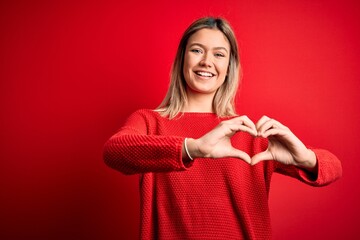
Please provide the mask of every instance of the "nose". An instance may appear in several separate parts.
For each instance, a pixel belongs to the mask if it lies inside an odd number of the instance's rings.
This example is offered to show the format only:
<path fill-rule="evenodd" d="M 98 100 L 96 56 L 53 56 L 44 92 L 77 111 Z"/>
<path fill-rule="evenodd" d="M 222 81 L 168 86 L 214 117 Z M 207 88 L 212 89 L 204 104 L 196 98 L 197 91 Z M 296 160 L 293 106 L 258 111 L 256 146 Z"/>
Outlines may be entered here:
<path fill-rule="evenodd" d="M 199 64 L 201 65 L 199 66 L 210 67 L 212 66 L 211 56 L 210 58 L 209 54 L 204 54 L 202 59 L 201 60 Z"/>

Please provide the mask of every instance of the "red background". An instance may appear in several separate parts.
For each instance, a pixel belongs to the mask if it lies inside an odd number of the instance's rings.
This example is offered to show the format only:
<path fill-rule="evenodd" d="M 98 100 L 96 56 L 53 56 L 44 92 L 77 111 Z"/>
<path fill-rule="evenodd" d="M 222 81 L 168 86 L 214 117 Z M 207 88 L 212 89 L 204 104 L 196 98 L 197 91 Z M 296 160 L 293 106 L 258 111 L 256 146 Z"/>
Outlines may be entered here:
<path fill-rule="evenodd" d="M 181 34 L 194 19 L 207 15 L 220 15 L 227 18 L 234 27 L 240 44 L 244 77 L 242 88 L 238 101 L 240 114 L 246 114 L 255 121 L 264 114 L 279 120 L 291 128 L 306 144 L 329 149 L 342 160 L 344 177 L 332 185 L 322 188 L 312 188 L 292 179 L 278 175 L 274 176 L 270 197 L 271 212 L 275 239 L 354 239 L 358 237 L 359 195 L 359 141 L 360 97 L 359 50 L 360 34 L 359 27 L 360 5 L 355 1 L 241 1 L 232 0 L 170 1 L 58 1 L 15 1 L 0 2 L 0 131 L 1 137 L 0 154 L 0 239 L 135 239 L 138 235 L 139 213 L 138 176 L 126 176 L 106 167 L 102 159 L 102 145 L 119 128 L 130 113 L 139 108 L 155 108 L 161 101 L 167 89 L 169 72 Z"/>

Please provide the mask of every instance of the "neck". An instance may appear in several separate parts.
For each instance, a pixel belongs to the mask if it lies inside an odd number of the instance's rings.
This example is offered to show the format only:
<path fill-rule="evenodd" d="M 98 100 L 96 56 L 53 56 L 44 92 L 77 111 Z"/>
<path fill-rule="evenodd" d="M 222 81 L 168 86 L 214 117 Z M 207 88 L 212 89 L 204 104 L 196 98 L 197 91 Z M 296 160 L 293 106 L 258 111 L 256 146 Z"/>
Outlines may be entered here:
<path fill-rule="evenodd" d="M 213 102 L 214 94 L 207 94 L 195 93 L 191 91 L 187 91 L 187 99 L 188 99 L 187 103 L 185 103 L 183 110 L 185 112 L 214 112 L 213 106 Z"/>

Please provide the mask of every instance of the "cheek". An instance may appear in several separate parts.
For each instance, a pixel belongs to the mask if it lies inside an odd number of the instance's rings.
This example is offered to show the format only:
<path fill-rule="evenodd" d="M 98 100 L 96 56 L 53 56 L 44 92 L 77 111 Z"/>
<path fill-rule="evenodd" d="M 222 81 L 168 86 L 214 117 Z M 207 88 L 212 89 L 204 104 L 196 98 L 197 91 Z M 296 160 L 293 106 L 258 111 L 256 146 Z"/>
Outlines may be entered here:
<path fill-rule="evenodd" d="M 197 63 L 197 59 L 194 57 L 189 57 L 185 59 L 184 62 L 184 69 L 186 65 L 187 70 L 191 70 L 191 68 L 193 68 Z"/>
<path fill-rule="evenodd" d="M 221 75 L 227 75 L 229 65 L 226 61 L 226 63 L 219 64 L 218 66 L 218 70 Z"/>
<path fill-rule="evenodd" d="M 186 55 L 185 54 L 184 59 L 183 70 L 184 74 L 188 74 L 189 70 L 190 70 L 192 62 L 191 64 L 191 58 L 190 58 Z"/>

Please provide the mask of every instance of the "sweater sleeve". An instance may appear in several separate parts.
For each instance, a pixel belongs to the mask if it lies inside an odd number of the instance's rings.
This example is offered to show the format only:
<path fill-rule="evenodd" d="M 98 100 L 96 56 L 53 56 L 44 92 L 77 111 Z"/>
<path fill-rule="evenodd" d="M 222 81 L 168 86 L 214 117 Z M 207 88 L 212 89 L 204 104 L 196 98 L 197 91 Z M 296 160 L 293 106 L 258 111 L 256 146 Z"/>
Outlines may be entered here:
<path fill-rule="evenodd" d="M 337 157 L 329 151 L 321 149 L 310 149 L 315 153 L 317 160 L 317 173 L 315 174 L 310 173 L 304 169 L 293 166 L 277 163 L 276 172 L 296 178 L 305 183 L 312 186 L 324 186 L 329 184 L 333 182 L 342 176 L 342 168 L 341 163 Z"/>
<path fill-rule="evenodd" d="M 185 137 L 175 136 L 168 136 L 156 135 L 152 133 L 152 128 L 155 128 L 154 124 L 154 120 L 149 117 L 145 112 L 139 110 L 131 115 L 127 120 L 124 126 L 105 143 L 104 150 L 104 160 L 107 165 L 125 174 L 131 174 L 151 172 L 165 172 L 185 170 L 187 168 L 182 161 L 182 145 Z"/>

